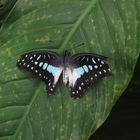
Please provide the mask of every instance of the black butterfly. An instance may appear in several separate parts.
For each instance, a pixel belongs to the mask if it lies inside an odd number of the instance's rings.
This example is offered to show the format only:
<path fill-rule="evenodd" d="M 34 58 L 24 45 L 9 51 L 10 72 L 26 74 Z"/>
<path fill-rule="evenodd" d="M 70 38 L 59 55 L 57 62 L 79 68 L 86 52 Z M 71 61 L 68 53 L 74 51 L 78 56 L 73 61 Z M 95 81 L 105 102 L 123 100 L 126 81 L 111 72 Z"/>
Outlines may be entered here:
<path fill-rule="evenodd" d="M 63 80 L 64 84 L 69 86 L 71 95 L 71 97 L 76 98 L 80 98 L 90 86 L 100 79 L 106 76 L 111 75 L 111 71 L 109 67 L 104 61 L 108 58 L 103 56 L 91 53 L 81 53 L 73 55 L 69 54 L 71 53 L 67 51 L 65 51 L 63 55 L 60 55 L 54 52 L 48 51 L 34 51 L 32 52 L 26 53 L 22 55 L 20 60 L 18 60 L 17 65 L 20 69 L 24 69 L 32 73 L 38 77 L 40 77 L 46 84 L 46 88 L 48 96 L 49 95 L 53 94 L 59 79 L 62 73 L 63 73 Z"/>

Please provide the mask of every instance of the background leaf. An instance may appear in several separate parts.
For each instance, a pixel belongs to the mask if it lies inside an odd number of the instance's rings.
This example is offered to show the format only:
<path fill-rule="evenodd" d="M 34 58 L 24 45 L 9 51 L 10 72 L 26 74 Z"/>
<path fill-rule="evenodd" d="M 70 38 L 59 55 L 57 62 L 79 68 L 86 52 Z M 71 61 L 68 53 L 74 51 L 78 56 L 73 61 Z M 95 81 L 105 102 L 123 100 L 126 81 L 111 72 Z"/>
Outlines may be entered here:
<path fill-rule="evenodd" d="M 138 10 L 140 7 L 140 2 L 137 0 L 73 0 L 70 1 L 66 0 L 38 0 L 18 0 L 14 8 L 10 13 L 7 20 L 2 27 L 0 41 L 0 94 L 0 140 L 17 139 L 29 140 L 58 139 L 72 139 L 76 140 L 87 139 L 104 122 L 115 103 L 127 86 L 133 72 L 140 49 L 138 39 L 139 41 L 139 15 Z M 18 70 L 15 65 L 20 55 L 27 51 L 38 49 L 50 49 L 54 51 L 62 53 L 66 49 L 71 49 L 72 53 L 83 52 L 92 52 L 109 57 L 108 62 L 113 72 L 112 76 L 106 78 L 91 88 L 83 98 L 79 100 L 74 100 L 70 98 L 68 90 L 60 81 L 56 93 L 50 97 L 46 96 L 44 83 L 25 72 Z M 82 43 L 83 41 L 85 45 L 78 48 L 74 48 L 74 44 Z"/>
<path fill-rule="evenodd" d="M 13 7 L 15 3 L 17 0 L 0 0 L 0 26 L 3 24 L 7 16 Z"/>

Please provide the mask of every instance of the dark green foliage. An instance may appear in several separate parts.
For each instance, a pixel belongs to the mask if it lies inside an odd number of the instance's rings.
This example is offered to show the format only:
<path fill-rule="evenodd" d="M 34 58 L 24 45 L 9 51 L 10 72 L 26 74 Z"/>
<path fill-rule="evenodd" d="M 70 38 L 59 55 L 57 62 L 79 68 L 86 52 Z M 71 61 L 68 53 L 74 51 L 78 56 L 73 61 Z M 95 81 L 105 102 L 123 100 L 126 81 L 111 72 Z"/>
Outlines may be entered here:
<path fill-rule="evenodd" d="M 115 103 L 127 86 L 132 76 L 135 65 L 140 49 L 138 41 L 140 37 L 139 32 L 140 13 L 138 13 L 138 9 L 140 9 L 140 4 L 139 0 L 73 0 L 18 0 L 16 4 L 5 22 L 1 22 L 3 23 L 0 34 L 0 118 L 0 140 L 14 140 L 16 139 L 23 140 L 86 140 L 94 132 L 95 132 L 106 119 Z M 50 97 L 46 96 L 44 83 L 25 72 L 18 70 L 15 65 L 21 54 L 27 51 L 38 49 L 50 49 L 57 52 L 63 52 L 65 48 L 69 49 L 72 48 L 72 53 L 83 52 L 92 52 L 109 57 L 108 62 L 113 72 L 112 76 L 106 78 L 91 88 L 83 98 L 79 100 L 75 100 L 71 99 L 67 88 L 60 82 L 54 95 Z M 82 43 L 84 41 L 85 45 L 74 49 L 72 44 Z"/>

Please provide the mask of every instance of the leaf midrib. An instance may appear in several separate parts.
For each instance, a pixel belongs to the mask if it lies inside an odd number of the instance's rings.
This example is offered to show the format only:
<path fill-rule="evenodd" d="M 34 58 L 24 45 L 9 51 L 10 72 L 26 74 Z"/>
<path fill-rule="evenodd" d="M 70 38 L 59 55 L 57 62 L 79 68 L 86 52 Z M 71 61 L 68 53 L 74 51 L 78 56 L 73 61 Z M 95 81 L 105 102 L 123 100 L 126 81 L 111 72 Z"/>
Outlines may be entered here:
<path fill-rule="evenodd" d="M 39 82 L 39 85 L 38 85 L 34 94 L 29 104 L 25 113 L 22 118 L 20 123 L 17 128 L 14 135 L 13 136 L 13 137 L 15 140 L 19 132 L 21 127 L 22 127 L 22 125 L 26 119 L 28 115 L 28 113 L 29 113 L 32 106 L 34 102 L 38 96 L 39 94 L 39 89 L 41 88 L 39 88 L 41 84 Z"/>
<path fill-rule="evenodd" d="M 75 24 L 73 26 L 71 30 L 68 34 L 60 47 L 60 51 L 63 52 L 63 51 L 65 48 L 65 47 L 69 41 L 72 37 L 75 32 L 76 32 L 78 28 L 85 18 L 91 11 L 94 5 L 97 0 L 92 0 L 89 4 L 85 10 L 80 16 L 77 20 Z"/>

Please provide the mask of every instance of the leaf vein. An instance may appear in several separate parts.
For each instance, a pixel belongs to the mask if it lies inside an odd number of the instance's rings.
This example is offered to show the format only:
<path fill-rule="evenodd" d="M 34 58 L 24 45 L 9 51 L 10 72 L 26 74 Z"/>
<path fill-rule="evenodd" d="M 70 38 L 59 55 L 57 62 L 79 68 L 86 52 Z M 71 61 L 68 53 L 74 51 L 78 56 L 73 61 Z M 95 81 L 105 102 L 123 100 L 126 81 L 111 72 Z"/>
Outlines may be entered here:
<path fill-rule="evenodd" d="M 23 124 L 27 117 L 34 102 L 38 96 L 39 94 L 38 90 L 40 86 L 40 83 L 39 85 L 36 89 L 36 91 L 32 98 L 28 107 L 27 110 L 23 116 L 19 125 L 17 128 L 13 137 L 14 137 L 15 140 Z"/>
<path fill-rule="evenodd" d="M 65 47 L 69 41 L 72 37 L 75 32 L 76 32 L 78 28 L 85 18 L 91 11 L 93 7 L 97 0 L 92 0 L 90 4 L 89 2 L 89 4 L 83 13 L 84 14 L 81 14 L 79 18 L 77 20 L 73 26 L 71 30 L 68 34 L 63 42 L 60 47 L 60 51 L 63 51 Z"/>

